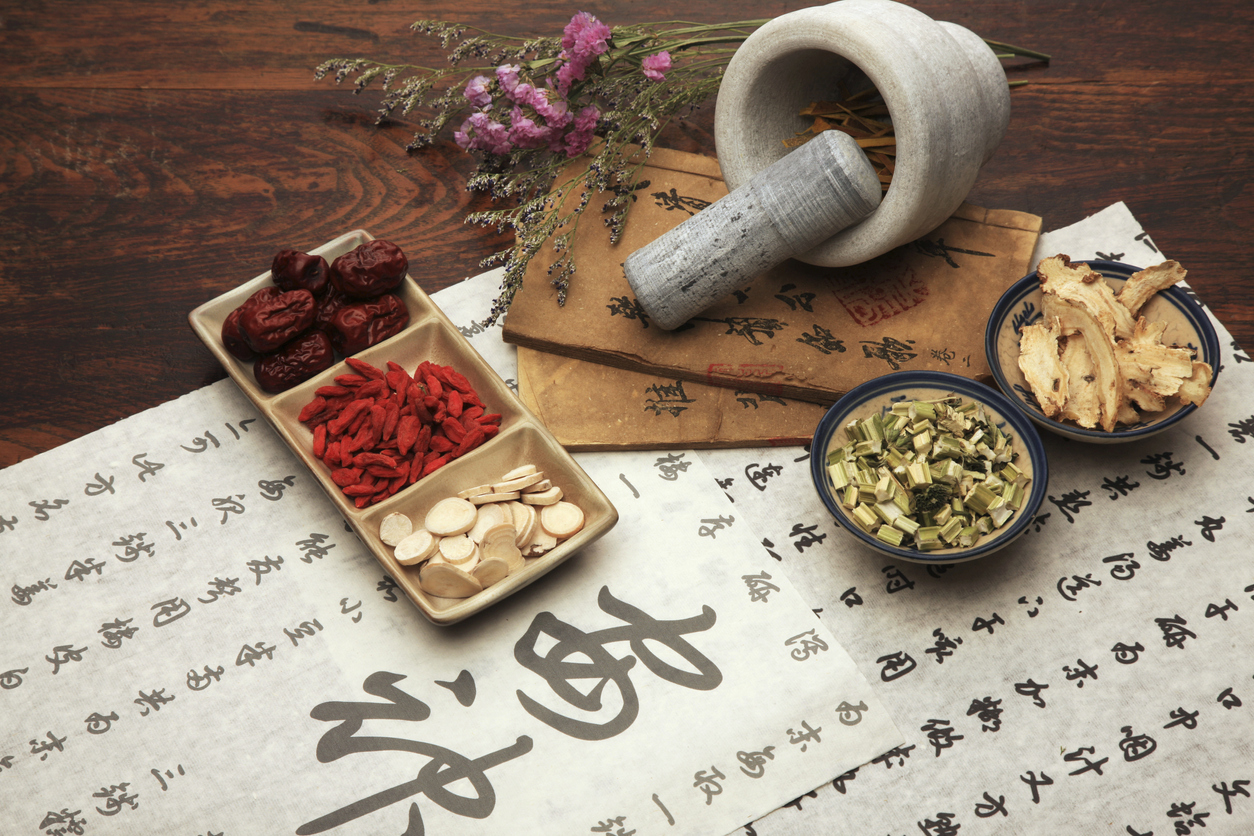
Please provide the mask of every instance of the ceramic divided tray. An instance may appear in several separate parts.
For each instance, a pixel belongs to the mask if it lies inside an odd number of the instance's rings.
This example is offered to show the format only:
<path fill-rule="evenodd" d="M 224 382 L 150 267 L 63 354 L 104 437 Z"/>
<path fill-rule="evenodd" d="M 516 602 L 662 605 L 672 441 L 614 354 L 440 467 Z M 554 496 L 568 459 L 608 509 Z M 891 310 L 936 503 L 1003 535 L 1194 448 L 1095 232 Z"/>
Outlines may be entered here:
<path fill-rule="evenodd" d="M 312 454 L 313 434 L 297 417 L 319 387 L 333 385 L 338 375 L 354 373 L 344 361 L 280 394 L 263 392 L 254 378 L 251 362 L 241 362 L 223 348 L 220 331 L 226 317 L 257 290 L 273 284 L 269 271 L 196 308 L 188 315 L 192 328 L 291 450 L 306 465 L 335 506 L 386 571 L 430 621 L 444 625 L 455 623 L 488 607 L 534 581 L 610 530 L 617 523 L 618 513 L 609 500 L 533 414 L 529 412 L 424 291 L 407 275 L 396 293 L 406 302 L 410 322 L 402 332 L 354 355 L 385 371 L 389 360 L 401 365 L 411 376 L 422 360 L 455 369 L 467 378 L 489 412 L 501 414 L 499 434 L 381 502 L 359 509 L 331 479 L 331 469 Z M 543 555 L 526 559 L 524 567 L 468 598 L 440 598 L 427 593 L 419 585 L 419 566 L 401 566 L 379 535 L 380 522 L 393 511 L 407 515 L 420 527 L 428 509 L 440 500 L 474 486 L 498 482 L 503 475 L 524 464 L 535 465 L 555 485 L 562 489 L 564 500 L 579 506 L 585 517 L 583 528 Z M 310 252 L 331 261 L 373 238 L 368 233 L 356 229 Z"/>

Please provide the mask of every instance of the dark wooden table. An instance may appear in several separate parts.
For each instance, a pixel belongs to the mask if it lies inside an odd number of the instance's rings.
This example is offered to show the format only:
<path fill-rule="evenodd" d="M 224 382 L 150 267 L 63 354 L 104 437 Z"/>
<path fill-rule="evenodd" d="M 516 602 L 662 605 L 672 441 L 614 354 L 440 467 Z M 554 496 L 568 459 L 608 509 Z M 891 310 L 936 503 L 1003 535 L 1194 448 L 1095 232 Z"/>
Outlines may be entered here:
<path fill-rule="evenodd" d="M 402 124 L 374 125 L 377 98 L 313 80 L 314 68 L 325 58 L 361 55 L 400 62 L 439 64 L 439 46 L 408 31 L 415 18 L 453 19 L 512 34 L 556 34 L 578 8 L 613 24 L 673 18 L 675 5 L 651 0 L 583 4 L 407 3 L 396 0 L 258 0 L 248 3 L 137 0 L 9 2 L 0 11 L 0 342 L 9 382 L 0 398 L 0 466 L 10 465 L 225 376 L 186 323 L 191 308 L 266 270 L 276 249 L 311 248 L 356 227 L 395 241 L 410 254 L 410 271 L 429 293 L 479 271 L 478 263 L 507 240 L 462 222 L 466 212 L 487 204 L 464 187 L 474 162 L 450 140 L 417 154 L 405 153 L 412 131 Z M 1050 52 L 1053 62 L 1012 72 L 1031 84 L 1014 92 L 1010 132 L 970 193 L 971 203 L 1039 214 L 1047 230 L 1070 224 L 1117 201 L 1124 201 L 1163 251 L 1189 269 L 1189 281 L 1243 347 L 1254 345 L 1254 295 L 1247 289 L 1254 250 L 1254 80 L 1246 54 L 1254 13 L 1249 0 L 1109 2 L 1095 5 L 1085 0 L 924 0 L 911 4 L 937 19 L 957 22 L 986 37 Z M 775 17 L 805 4 L 770 0 L 688 0 L 681 14 L 691 21 Z M 713 102 L 668 130 L 662 145 L 713 154 Z"/>

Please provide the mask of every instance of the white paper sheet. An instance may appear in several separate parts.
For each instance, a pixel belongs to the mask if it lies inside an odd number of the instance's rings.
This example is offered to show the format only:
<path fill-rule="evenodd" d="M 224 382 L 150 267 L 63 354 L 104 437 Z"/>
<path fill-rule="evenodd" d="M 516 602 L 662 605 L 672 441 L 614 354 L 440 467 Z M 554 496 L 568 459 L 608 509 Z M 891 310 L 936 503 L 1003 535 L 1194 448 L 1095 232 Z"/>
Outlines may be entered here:
<path fill-rule="evenodd" d="M 1050 488 L 1035 525 L 1019 543 L 991 557 L 941 571 L 883 558 L 843 536 L 812 492 L 803 449 L 702 451 L 700 456 L 792 580 L 873 681 L 907 739 L 907 745 L 742 830 L 748 836 L 800 836 L 804 834 L 1033 834 L 1249 834 L 1254 828 L 1254 491 L 1254 365 L 1220 325 L 1223 364 L 1212 399 L 1178 428 L 1142 442 L 1107 446 L 1077 444 L 1042 431 L 1050 463 Z M 1122 203 L 1068 228 L 1042 236 L 1035 259 L 1059 253 L 1147 266 L 1165 259 Z"/>
<path fill-rule="evenodd" d="M 400 595 L 304 471 L 229 380 L 224 381 L 0 472 L 0 579 L 8 593 L 0 608 L 0 833 L 379 834 L 727 833 L 904 740 L 853 661 L 797 593 L 694 454 L 584 455 L 579 460 L 618 507 L 621 521 L 608 535 L 536 584 L 462 624 L 433 627 Z M 464 313 L 467 299 L 486 304 L 496 293 L 489 278 L 435 297 L 506 377 L 512 376 L 513 351 Z"/>

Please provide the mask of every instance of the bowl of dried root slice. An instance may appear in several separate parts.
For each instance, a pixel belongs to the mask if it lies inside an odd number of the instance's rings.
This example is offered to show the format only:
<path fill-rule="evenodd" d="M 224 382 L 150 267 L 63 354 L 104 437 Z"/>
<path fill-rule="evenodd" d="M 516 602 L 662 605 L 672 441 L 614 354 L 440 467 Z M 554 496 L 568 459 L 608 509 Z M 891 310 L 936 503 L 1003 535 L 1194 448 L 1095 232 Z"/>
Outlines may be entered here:
<path fill-rule="evenodd" d="M 1210 317 L 1182 283 L 1187 273 L 1177 262 L 1168 261 L 1143 269 L 1114 261 L 1072 261 L 1064 254 L 1042 259 L 1035 272 L 1016 282 L 995 305 L 988 322 L 985 340 L 988 363 L 998 387 L 1039 426 L 1063 437 L 1094 443 L 1128 442 L 1157 434 L 1184 420 L 1205 402 L 1217 378 L 1220 354 L 1218 337 Z"/>

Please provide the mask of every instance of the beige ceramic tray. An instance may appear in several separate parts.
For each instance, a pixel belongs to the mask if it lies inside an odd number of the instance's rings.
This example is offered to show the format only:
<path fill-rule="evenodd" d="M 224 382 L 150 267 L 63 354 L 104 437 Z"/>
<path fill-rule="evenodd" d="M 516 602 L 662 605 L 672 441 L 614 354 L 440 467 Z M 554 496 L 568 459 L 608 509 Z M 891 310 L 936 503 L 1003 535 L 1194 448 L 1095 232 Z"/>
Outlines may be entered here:
<path fill-rule="evenodd" d="M 411 321 L 403 332 L 355 355 L 383 370 L 390 359 L 411 373 L 422 360 L 451 366 L 467 377 L 489 411 L 502 414 L 500 434 L 384 501 L 359 510 L 330 479 L 330 468 L 312 455 L 312 431 L 297 418 L 318 387 L 332 384 L 335 376 L 352 372 L 344 362 L 277 396 L 266 393 L 256 383 L 250 362 L 241 362 L 224 349 L 220 336 L 223 319 L 259 288 L 272 284 L 269 271 L 196 308 L 189 315 L 189 324 L 293 452 L 305 463 L 332 502 L 389 574 L 430 621 L 449 625 L 480 611 L 533 582 L 611 529 L 617 521 L 617 512 L 609 500 L 533 414 L 529 412 L 424 291 L 408 275 L 398 292 L 407 305 Z M 401 511 L 420 525 L 428 508 L 440 499 L 476 485 L 498 481 L 500 476 L 521 464 L 534 464 L 586 514 L 584 528 L 543 556 L 527 559 L 525 568 L 466 599 L 439 598 L 424 592 L 418 584 L 418 567 L 401 566 L 378 536 L 379 522 L 389 513 Z M 311 251 L 329 262 L 373 237 L 358 229 Z"/>

